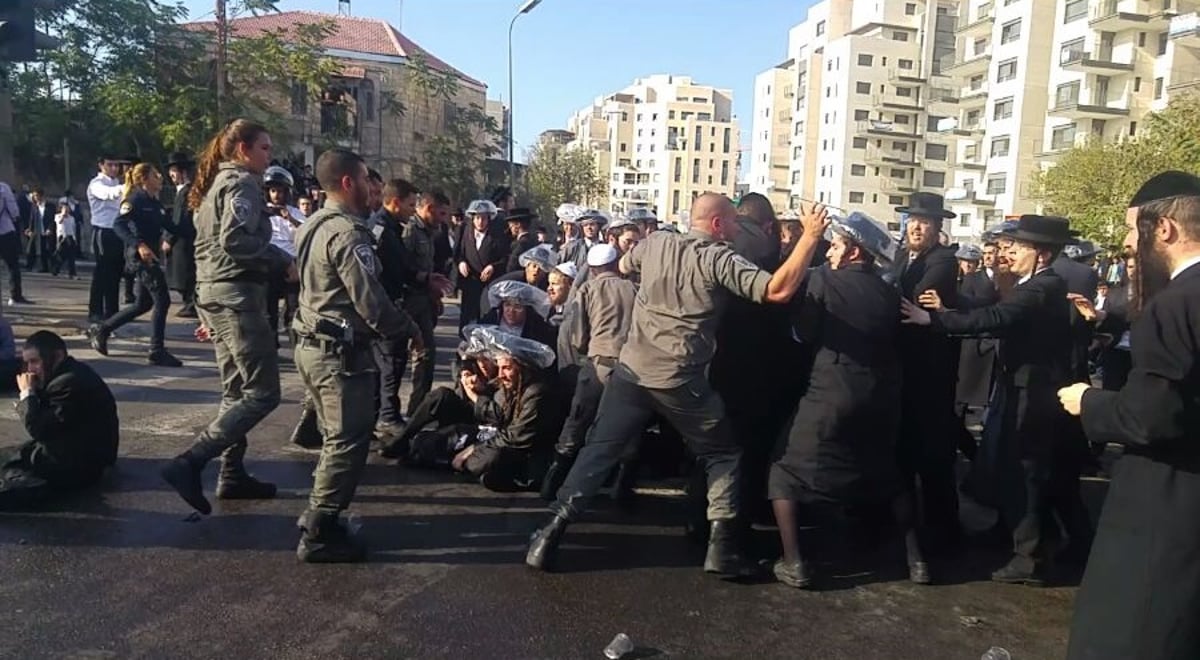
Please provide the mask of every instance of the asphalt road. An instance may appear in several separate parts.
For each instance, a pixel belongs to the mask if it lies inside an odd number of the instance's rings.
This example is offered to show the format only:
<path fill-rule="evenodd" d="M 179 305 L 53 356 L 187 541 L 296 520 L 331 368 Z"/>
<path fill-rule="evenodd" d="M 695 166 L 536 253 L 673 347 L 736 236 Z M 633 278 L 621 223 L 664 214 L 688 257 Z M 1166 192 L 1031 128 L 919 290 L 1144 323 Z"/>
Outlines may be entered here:
<path fill-rule="evenodd" d="M 521 564 L 526 538 L 545 510 L 531 495 L 501 496 L 447 475 L 402 470 L 373 457 L 353 510 L 362 522 L 371 548 L 371 563 L 348 566 L 307 566 L 295 561 L 296 518 L 304 508 L 315 456 L 288 450 L 286 438 L 298 414 L 299 380 L 284 348 L 284 403 L 250 436 L 249 468 L 281 486 L 276 501 L 216 505 L 214 516 L 189 522 L 189 508 L 156 477 L 163 460 L 184 449 L 215 411 L 219 387 L 210 347 L 190 341 L 191 324 L 171 319 L 168 348 L 186 362 L 179 370 L 145 365 L 147 323 L 136 323 L 111 342 L 108 359 L 91 352 L 79 331 L 85 315 L 88 279 L 77 282 L 29 274 L 26 292 L 38 304 L 6 309 L 20 338 L 39 327 L 52 327 L 68 338 L 74 356 L 90 363 L 109 381 L 120 403 L 123 436 L 120 462 L 99 496 L 52 511 L 0 514 L 0 658 L 599 658 L 613 636 L 624 631 L 638 647 L 631 657 L 721 658 L 976 659 L 993 644 L 1006 648 L 1018 660 L 1062 657 L 1075 589 L 1069 586 L 1038 589 L 991 584 L 986 577 L 1006 556 L 984 552 L 933 566 L 938 586 L 911 586 L 898 553 L 824 553 L 820 591 L 801 592 L 772 583 L 734 584 L 701 573 L 702 551 L 682 538 L 680 501 L 674 484 L 647 484 L 638 513 L 628 517 L 604 506 L 571 530 L 562 557 L 564 573 L 532 574 Z M 0 404 L 0 429 L 13 444 L 25 438 L 12 406 Z M 441 329 L 441 382 L 453 343 L 451 322 Z M 207 473 L 209 494 L 215 481 L 215 466 Z"/>

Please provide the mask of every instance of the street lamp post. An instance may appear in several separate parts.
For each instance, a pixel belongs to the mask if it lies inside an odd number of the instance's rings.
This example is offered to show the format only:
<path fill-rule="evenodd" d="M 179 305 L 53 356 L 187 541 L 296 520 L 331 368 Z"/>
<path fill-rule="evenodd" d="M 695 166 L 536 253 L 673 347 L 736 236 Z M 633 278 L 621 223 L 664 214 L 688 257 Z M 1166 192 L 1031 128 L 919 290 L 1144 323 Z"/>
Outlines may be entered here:
<path fill-rule="evenodd" d="M 508 87 L 509 105 L 507 133 L 509 166 L 509 185 L 515 188 L 516 184 L 515 177 L 515 160 L 513 131 L 514 123 L 513 80 L 512 35 L 516 20 L 522 15 L 531 12 L 542 0 L 525 0 L 511 20 L 508 32 Z"/>

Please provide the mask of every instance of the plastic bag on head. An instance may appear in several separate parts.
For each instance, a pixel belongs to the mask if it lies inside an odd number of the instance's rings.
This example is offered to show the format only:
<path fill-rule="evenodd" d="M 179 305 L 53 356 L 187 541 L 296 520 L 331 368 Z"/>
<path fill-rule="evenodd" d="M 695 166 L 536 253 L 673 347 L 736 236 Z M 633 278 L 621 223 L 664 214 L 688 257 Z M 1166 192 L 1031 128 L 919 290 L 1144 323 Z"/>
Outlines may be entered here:
<path fill-rule="evenodd" d="M 873 256 L 883 265 L 891 264 L 894 260 L 897 248 L 897 244 L 885 227 L 864 213 L 856 211 L 845 217 L 829 214 L 830 224 L 826 231 L 825 238 L 830 241 L 834 234 L 839 234 L 853 241 Z"/>
<path fill-rule="evenodd" d="M 541 317 L 545 318 L 549 312 L 551 307 L 548 295 L 543 291 L 524 282 L 508 280 L 503 280 L 495 283 L 489 287 L 487 294 L 489 307 L 494 308 L 498 306 L 505 300 L 514 301 L 536 311 Z"/>
<path fill-rule="evenodd" d="M 497 206 L 490 200 L 473 200 L 464 213 L 469 216 L 479 214 L 496 215 L 498 211 Z"/>
<path fill-rule="evenodd" d="M 546 244 L 540 244 L 526 251 L 519 256 L 518 261 L 522 268 L 526 267 L 529 263 L 535 263 L 544 271 L 549 272 L 557 263 L 558 259 L 551 246 Z"/>

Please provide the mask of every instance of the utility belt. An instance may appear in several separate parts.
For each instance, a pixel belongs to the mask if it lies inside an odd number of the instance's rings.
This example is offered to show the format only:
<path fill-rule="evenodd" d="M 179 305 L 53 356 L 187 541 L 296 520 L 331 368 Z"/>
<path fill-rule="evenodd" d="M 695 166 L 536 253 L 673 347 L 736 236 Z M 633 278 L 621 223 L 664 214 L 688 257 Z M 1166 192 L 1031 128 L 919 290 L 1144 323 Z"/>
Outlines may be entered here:
<path fill-rule="evenodd" d="M 319 318 L 314 326 L 312 333 L 298 333 L 298 343 L 302 346 L 318 349 L 327 354 L 340 356 L 342 371 L 350 371 L 350 358 L 361 350 L 367 350 L 370 346 L 370 342 L 356 341 L 353 329 L 345 319 L 336 321 L 325 318 Z"/>
<path fill-rule="evenodd" d="M 209 281 L 213 283 L 246 283 L 267 285 L 269 279 L 266 273 L 254 272 L 247 271 L 229 277 L 225 277 Z"/>
<path fill-rule="evenodd" d="M 603 356 L 595 356 L 590 358 L 594 364 L 611 369 L 615 369 L 619 362 L 618 358 Z"/>

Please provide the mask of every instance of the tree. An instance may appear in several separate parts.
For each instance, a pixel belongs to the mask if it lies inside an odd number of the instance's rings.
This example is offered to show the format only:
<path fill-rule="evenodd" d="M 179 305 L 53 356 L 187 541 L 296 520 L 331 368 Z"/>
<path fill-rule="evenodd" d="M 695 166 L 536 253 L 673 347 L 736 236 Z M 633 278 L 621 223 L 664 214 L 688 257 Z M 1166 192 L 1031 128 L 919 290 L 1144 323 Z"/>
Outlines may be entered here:
<path fill-rule="evenodd" d="M 1164 170 L 1177 169 L 1192 172 L 1200 171 L 1200 96 L 1186 95 L 1173 99 L 1164 111 L 1150 114 L 1143 122 L 1143 129 L 1137 136 L 1117 143 L 1090 142 L 1066 152 L 1054 166 L 1035 174 L 1034 182 L 1047 213 L 1069 217 L 1074 229 L 1081 231 L 1084 237 L 1103 245 L 1119 245 L 1125 233 L 1124 218 L 1129 199 L 1149 177 Z"/>
<path fill-rule="evenodd" d="M 588 150 L 569 148 L 559 144 L 545 143 L 536 146 L 528 152 L 525 179 L 529 194 L 541 217 L 553 219 L 556 206 L 568 202 L 596 206 L 602 204 L 608 184 L 598 171 L 594 154 Z"/>
<path fill-rule="evenodd" d="M 454 74 L 433 69 L 423 55 L 416 53 L 409 58 L 408 69 L 410 81 L 424 100 L 424 113 L 438 117 L 434 133 L 426 138 L 424 148 L 413 166 L 413 177 L 417 185 L 425 189 L 439 189 L 459 204 L 478 196 L 486 160 L 500 152 L 499 142 L 503 139 L 502 132 L 495 119 L 488 116 L 483 108 L 474 103 L 463 106 L 458 100 L 460 89 L 458 78 Z M 417 121 L 418 114 L 413 112 L 413 122 Z"/>

